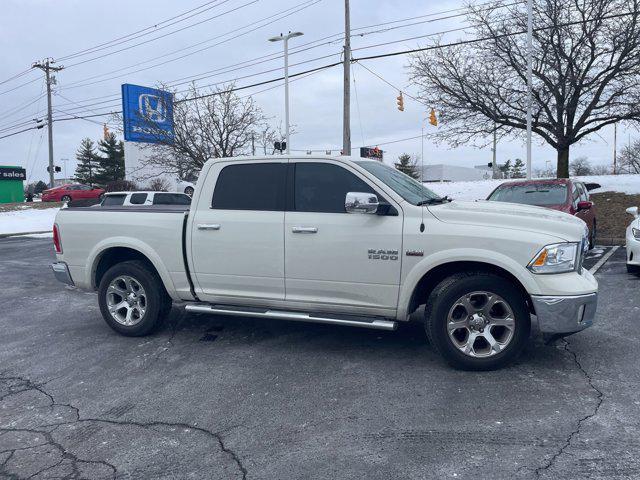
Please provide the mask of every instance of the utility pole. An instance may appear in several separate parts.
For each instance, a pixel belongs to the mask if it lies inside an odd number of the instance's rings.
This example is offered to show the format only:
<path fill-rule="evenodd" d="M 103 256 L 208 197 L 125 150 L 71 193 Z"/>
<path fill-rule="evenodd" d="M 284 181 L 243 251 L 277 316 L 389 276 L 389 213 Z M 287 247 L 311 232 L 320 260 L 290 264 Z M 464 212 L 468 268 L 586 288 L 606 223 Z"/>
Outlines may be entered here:
<path fill-rule="evenodd" d="M 51 71 L 56 72 L 62 70 L 64 66 L 51 66 L 56 63 L 52 58 L 47 58 L 42 61 L 33 63 L 32 68 L 38 68 L 44 71 L 47 90 L 47 112 L 48 134 L 49 167 L 50 188 L 54 188 L 54 165 L 53 142 L 53 131 L 51 89 L 51 85 L 55 83 L 55 77 L 51 75 Z"/>
<path fill-rule="evenodd" d="M 344 83 L 343 104 L 343 155 L 351 155 L 351 141 L 350 118 L 350 79 L 351 57 L 350 34 L 350 7 L 349 0 L 345 0 L 345 36 L 343 68 Z"/>
<path fill-rule="evenodd" d="M 612 172 L 615 176 L 617 173 L 617 124 L 618 123 L 614 123 L 614 130 L 613 151 L 613 172 Z"/>
<path fill-rule="evenodd" d="M 533 33 L 532 22 L 532 0 L 528 0 L 527 3 L 527 120 L 526 124 L 527 140 L 527 169 L 526 178 L 531 180 L 532 147 L 531 148 L 532 136 L 532 70 L 533 66 L 532 37 Z"/>

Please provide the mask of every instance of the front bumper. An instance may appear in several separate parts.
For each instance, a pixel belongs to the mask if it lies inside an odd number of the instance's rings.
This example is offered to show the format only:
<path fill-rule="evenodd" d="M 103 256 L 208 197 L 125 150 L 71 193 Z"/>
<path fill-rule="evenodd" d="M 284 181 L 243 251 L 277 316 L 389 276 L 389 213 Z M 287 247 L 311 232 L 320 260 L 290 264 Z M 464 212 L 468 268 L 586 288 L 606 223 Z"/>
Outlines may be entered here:
<path fill-rule="evenodd" d="M 70 285 L 75 285 L 71 277 L 67 264 L 64 262 L 56 262 L 51 265 L 52 269 L 54 273 L 56 279 L 61 282 Z"/>
<path fill-rule="evenodd" d="M 570 296 L 543 296 L 533 295 L 531 296 L 535 312 L 541 332 L 551 334 L 568 334 L 580 331 L 592 325 L 594 320 L 597 306 L 597 293 L 590 293 L 590 294 Z"/>
<path fill-rule="evenodd" d="M 636 266 L 640 267 L 640 241 L 635 238 L 631 232 L 631 228 L 629 228 L 627 232 L 626 239 L 626 249 L 627 265 L 632 266 Z"/>

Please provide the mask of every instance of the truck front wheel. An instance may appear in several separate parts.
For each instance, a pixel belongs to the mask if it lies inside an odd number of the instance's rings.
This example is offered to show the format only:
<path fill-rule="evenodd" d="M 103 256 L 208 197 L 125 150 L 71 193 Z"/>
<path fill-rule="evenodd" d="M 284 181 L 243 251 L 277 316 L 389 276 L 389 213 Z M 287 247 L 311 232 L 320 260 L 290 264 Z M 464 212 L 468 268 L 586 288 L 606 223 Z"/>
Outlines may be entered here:
<path fill-rule="evenodd" d="M 144 262 L 138 261 L 126 261 L 115 265 L 108 269 L 101 279 L 98 291 L 99 306 L 103 317 L 108 325 L 114 330 L 125 336 L 142 336 L 150 333 L 160 324 L 169 313 L 171 305 L 171 300 L 165 290 L 161 280 L 155 272 L 150 270 Z"/>
<path fill-rule="evenodd" d="M 524 349 L 530 334 L 530 316 L 523 293 L 509 280 L 494 274 L 483 272 L 465 272 L 452 275 L 439 283 L 429 296 L 425 310 L 425 328 L 430 342 L 449 364 L 457 368 L 468 370 L 489 370 L 499 368 L 513 361 Z"/>

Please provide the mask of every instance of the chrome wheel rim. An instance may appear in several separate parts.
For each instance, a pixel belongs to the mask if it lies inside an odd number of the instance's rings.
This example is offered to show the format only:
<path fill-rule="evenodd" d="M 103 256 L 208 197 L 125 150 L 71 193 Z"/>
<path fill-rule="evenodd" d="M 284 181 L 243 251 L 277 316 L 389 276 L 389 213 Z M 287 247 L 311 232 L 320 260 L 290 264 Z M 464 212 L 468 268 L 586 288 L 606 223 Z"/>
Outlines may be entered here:
<path fill-rule="evenodd" d="M 474 358 L 494 356 L 504 350 L 513 339 L 515 330 L 515 319 L 512 308 L 504 299 L 495 293 L 484 291 L 475 291 L 464 295 L 457 300 L 450 309 L 447 319 L 447 330 L 449 339 L 456 348 L 466 355 Z"/>
<path fill-rule="evenodd" d="M 107 306 L 110 314 L 115 321 L 121 325 L 130 326 L 138 324 L 144 317 L 147 307 L 147 299 L 145 291 L 140 282 L 131 276 L 124 275 L 114 278 L 110 283 L 106 291 L 107 301 Z"/>

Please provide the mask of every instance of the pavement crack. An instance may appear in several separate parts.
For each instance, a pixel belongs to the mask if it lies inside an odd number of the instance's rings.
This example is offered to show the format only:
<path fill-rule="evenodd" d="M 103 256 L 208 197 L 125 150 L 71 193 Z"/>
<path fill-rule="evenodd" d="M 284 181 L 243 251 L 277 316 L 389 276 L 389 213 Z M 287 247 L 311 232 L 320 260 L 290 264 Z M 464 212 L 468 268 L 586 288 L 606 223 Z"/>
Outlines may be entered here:
<path fill-rule="evenodd" d="M 559 457 L 566 453 L 574 438 L 580 434 L 583 424 L 597 415 L 604 400 L 604 393 L 595 385 L 591 376 L 583 366 L 575 352 L 569 348 L 570 344 L 567 340 L 563 338 L 563 349 L 568 352 L 571 356 L 575 365 L 585 378 L 589 387 L 596 393 L 596 402 L 592 411 L 579 419 L 574 430 L 567 436 L 561 446 L 549 459 L 543 466 L 536 469 L 535 472 L 536 478 L 540 478 L 540 476 L 554 466 Z"/>
<path fill-rule="evenodd" d="M 243 480 L 247 479 L 247 470 L 238 454 L 225 443 L 223 433 L 235 427 L 228 428 L 221 431 L 216 431 L 182 422 L 153 421 L 143 422 L 132 420 L 120 420 L 101 418 L 82 418 L 78 408 L 68 403 L 58 403 L 53 396 L 42 388 L 43 383 L 37 384 L 24 377 L 4 375 L 0 372 L 0 382 L 15 382 L 15 385 L 10 385 L 8 393 L 0 397 L 0 401 L 12 395 L 28 391 L 36 391 L 48 399 L 48 408 L 65 407 L 73 412 L 73 419 L 50 424 L 41 425 L 37 428 L 16 428 L 0 426 L 0 436 L 11 432 L 18 433 L 27 433 L 41 436 L 44 440 L 25 447 L 4 449 L 1 453 L 9 453 L 8 457 L 0 464 L 0 476 L 5 475 L 9 478 L 22 478 L 7 471 L 7 466 L 17 451 L 26 450 L 48 445 L 56 449 L 60 454 L 60 461 L 54 464 L 48 465 L 31 476 L 36 476 L 61 465 L 65 460 L 70 462 L 71 472 L 67 478 L 79 479 L 82 475 L 79 468 L 79 464 L 90 464 L 101 465 L 111 470 L 113 479 L 117 479 L 118 471 L 115 465 L 103 460 L 88 460 L 80 458 L 54 439 L 53 433 L 60 427 L 82 423 L 98 423 L 122 426 L 133 426 L 144 429 L 152 429 L 156 427 L 178 428 L 190 431 L 196 431 L 208 436 L 215 441 L 221 451 L 230 458 L 241 474 Z M 178 321 L 174 328 L 173 335 L 177 331 Z"/>

